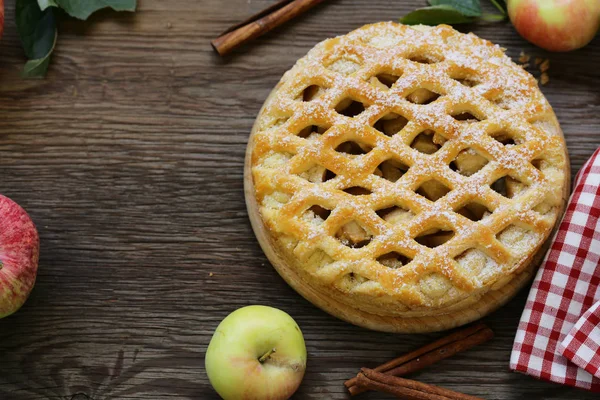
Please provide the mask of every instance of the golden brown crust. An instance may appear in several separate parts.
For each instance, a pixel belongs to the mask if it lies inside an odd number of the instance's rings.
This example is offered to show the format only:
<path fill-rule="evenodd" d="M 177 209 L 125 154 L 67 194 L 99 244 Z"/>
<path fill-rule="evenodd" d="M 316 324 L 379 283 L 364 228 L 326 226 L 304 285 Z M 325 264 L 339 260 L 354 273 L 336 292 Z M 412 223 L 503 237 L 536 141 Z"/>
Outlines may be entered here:
<path fill-rule="evenodd" d="M 287 72 L 268 98 L 257 119 L 248 146 L 245 173 L 246 198 L 252 226 L 268 258 L 285 280 L 306 298 L 327 311 L 350 322 L 377 330 L 408 332 L 446 329 L 481 317 L 509 299 L 531 276 L 542 246 L 562 212 L 568 191 L 568 161 L 562 133 L 552 110 L 532 77 L 505 57 L 501 49 L 471 34 L 463 35 L 448 27 L 409 27 L 393 23 L 370 24 L 344 36 L 322 42 Z"/>

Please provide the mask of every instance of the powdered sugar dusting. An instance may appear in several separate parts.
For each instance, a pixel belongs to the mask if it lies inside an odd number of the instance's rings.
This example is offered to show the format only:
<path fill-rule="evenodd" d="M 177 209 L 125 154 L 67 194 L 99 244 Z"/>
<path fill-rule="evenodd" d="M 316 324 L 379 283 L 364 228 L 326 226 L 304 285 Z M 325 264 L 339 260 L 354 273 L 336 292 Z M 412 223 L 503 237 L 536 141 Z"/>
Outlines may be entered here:
<path fill-rule="evenodd" d="M 548 236 L 551 226 L 547 221 L 557 215 L 529 211 L 546 209 L 559 196 L 566 178 L 558 172 L 565 161 L 560 140 L 547 140 L 556 134 L 553 113 L 531 76 L 507 57 L 501 48 L 470 34 L 464 35 L 448 27 L 410 27 L 392 23 L 372 24 L 343 36 L 320 43 L 286 73 L 259 115 L 254 136 L 253 177 L 262 216 L 274 233 L 298 241 L 294 254 L 304 260 L 296 265 L 315 286 L 332 284 L 343 293 L 360 293 L 363 302 L 357 306 L 369 311 L 385 304 L 393 312 L 408 312 L 411 307 L 442 307 L 497 284 Z M 437 148 L 430 152 L 411 147 L 416 136 L 427 131 Z M 392 251 L 411 256 L 408 262 L 378 262 L 379 257 Z M 483 204 L 487 210 L 478 220 L 461 208 L 470 203 Z M 335 149 L 344 142 L 354 142 L 364 154 L 345 154 Z M 408 211 L 410 218 L 385 216 L 394 205 Z M 531 163 L 545 154 L 542 171 Z M 497 192 L 496 181 L 505 179 L 504 193 Z M 401 117 L 405 120 L 399 127 L 385 121 Z M 351 301 L 343 294 L 336 300 Z M 498 132 L 510 133 L 497 139 Z M 414 239 L 427 236 L 425 243 Z"/>

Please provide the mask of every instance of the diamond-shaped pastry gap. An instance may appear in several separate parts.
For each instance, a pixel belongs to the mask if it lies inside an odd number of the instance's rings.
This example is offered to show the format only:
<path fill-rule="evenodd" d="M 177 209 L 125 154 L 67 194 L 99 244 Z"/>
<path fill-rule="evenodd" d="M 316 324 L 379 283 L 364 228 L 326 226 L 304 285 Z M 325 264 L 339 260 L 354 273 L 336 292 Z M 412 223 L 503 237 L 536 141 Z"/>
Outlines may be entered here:
<path fill-rule="evenodd" d="M 536 243 L 538 236 L 536 232 L 526 226 L 514 224 L 510 224 L 496 235 L 496 239 L 506 247 L 509 251 L 519 253 L 523 252 L 532 247 Z"/>
<path fill-rule="evenodd" d="M 520 104 L 514 99 L 512 99 L 507 96 L 500 95 L 490 99 L 490 101 L 499 107 L 505 110 L 511 110 Z"/>
<path fill-rule="evenodd" d="M 496 132 L 490 134 L 491 137 L 503 145 L 506 146 L 516 145 L 521 143 L 521 141 L 512 134 L 503 130 Z"/>
<path fill-rule="evenodd" d="M 440 273 L 436 272 L 432 272 L 420 278 L 419 286 L 423 294 L 431 298 L 436 299 L 440 298 L 449 291 L 452 287 L 452 283 L 447 277 Z"/>
<path fill-rule="evenodd" d="M 365 104 L 350 97 L 348 97 L 341 100 L 335 107 L 335 111 L 344 116 L 352 118 L 357 116 L 361 114 L 366 108 Z"/>
<path fill-rule="evenodd" d="M 351 56 L 347 57 L 345 56 L 336 59 L 328 65 L 327 64 L 327 69 L 340 74 L 347 76 L 352 74 L 361 68 L 362 61 L 356 56 Z"/>
<path fill-rule="evenodd" d="M 342 153 L 345 153 L 351 155 L 363 155 L 369 153 L 372 149 L 372 147 L 364 143 L 360 143 L 356 141 L 345 141 L 336 147 L 335 151 Z"/>
<path fill-rule="evenodd" d="M 317 271 L 321 269 L 334 262 L 334 260 L 325 252 L 321 248 L 316 248 L 312 254 L 308 258 L 306 262 L 307 265 L 312 266 L 313 270 Z"/>
<path fill-rule="evenodd" d="M 388 113 L 380 118 L 373 126 L 377 130 L 386 135 L 391 137 L 401 131 L 409 122 L 407 118 L 396 113 Z"/>
<path fill-rule="evenodd" d="M 305 127 L 298 132 L 297 136 L 305 139 L 310 138 L 315 138 L 321 135 L 327 131 L 331 126 L 324 124 L 313 124 Z"/>
<path fill-rule="evenodd" d="M 320 218 L 324 221 L 330 216 L 331 212 L 331 210 L 320 205 L 313 205 L 306 211 L 309 211 Z"/>
<path fill-rule="evenodd" d="M 464 79 L 456 79 L 458 82 L 464 86 L 469 87 L 474 87 L 480 84 L 481 83 L 474 80 L 466 78 Z"/>
<path fill-rule="evenodd" d="M 429 104 L 438 99 L 441 95 L 428 89 L 424 88 L 418 88 L 409 94 L 406 98 L 410 103 L 421 105 L 425 105 Z"/>
<path fill-rule="evenodd" d="M 474 251 L 480 252 L 482 251 L 474 247 L 473 248 L 469 248 L 465 250 L 461 253 L 454 257 L 454 260 L 457 261 L 466 257 L 471 253 L 475 252 Z M 483 253 L 484 255 L 486 254 L 484 253 Z"/>
<path fill-rule="evenodd" d="M 455 234 L 455 232 L 451 230 L 439 229 L 434 228 L 426 231 L 420 234 L 414 238 L 415 241 L 424 246 L 431 248 L 435 248 L 445 243 L 451 239 Z"/>
<path fill-rule="evenodd" d="M 414 216 L 411 210 L 395 205 L 394 206 L 383 208 L 376 210 L 377 215 L 384 220 L 393 225 L 400 224 L 409 220 L 413 218 Z"/>
<path fill-rule="evenodd" d="M 424 182 L 417 188 L 416 192 L 420 195 L 424 197 L 433 202 L 435 202 L 444 196 L 452 190 L 449 187 L 435 179 L 431 179 Z"/>
<path fill-rule="evenodd" d="M 313 183 L 320 183 L 325 182 L 332 179 L 336 177 L 336 174 L 329 170 L 325 167 L 319 164 L 313 164 L 300 171 L 297 175 L 306 180 Z"/>
<path fill-rule="evenodd" d="M 490 215 L 491 215 L 492 211 L 485 205 L 476 201 L 472 201 L 460 207 L 455 208 L 455 212 L 456 212 L 473 221 L 477 222 Z"/>
<path fill-rule="evenodd" d="M 480 278 L 484 278 L 492 272 L 494 267 L 497 265 L 491 257 L 481 250 L 475 247 L 467 249 L 455 257 L 454 259 L 465 272 L 472 276 Z"/>
<path fill-rule="evenodd" d="M 408 171 L 409 167 L 403 163 L 397 160 L 392 158 L 384 161 L 380 163 L 373 173 L 378 176 L 383 178 L 391 182 L 395 182 L 401 177 Z"/>
<path fill-rule="evenodd" d="M 454 71 L 449 73 L 449 77 L 464 86 L 469 87 L 474 87 L 482 83 L 482 79 L 474 72 L 458 71 Z"/>
<path fill-rule="evenodd" d="M 545 216 L 553 212 L 556 208 L 556 207 L 551 205 L 551 204 L 544 200 L 531 209 L 542 216 Z"/>
<path fill-rule="evenodd" d="M 389 268 L 396 269 L 400 268 L 406 265 L 412 261 L 413 259 L 396 251 L 392 251 L 387 253 L 380 256 L 376 259 L 379 263 Z"/>
<path fill-rule="evenodd" d="M 270 121 L 271 122 L 267 125 L 271 128 L 278 128 L 282 126 L 286 123 L 287 123 L 290 118 L 290 116 L 285 116 L 277 118 L 276 118 Z"/>
<path fill-rule="evenodd" d="M 288 203 L 291 197 L 288 193 L 278 191 L 274 191 L 271 193 L 264 196 L 263 203 L 267 208 L 274 209 L 280 209 L 284 205 Z"/>
<path fill-rule="evenodd" d="M 372 192 L 368 189 L 364 187 L 360 186 L 353 186 L 345 189 L 343 191 L 349 194 L 356 196 L 370 195 Z"/>
<path fill-rule="evenodd" d="M 443 57 L 436 56 L 429 54 L 415 54 L 407 57 L 406 58 L 411 61 L 422 64 L 434 64 L 445 60 L 444 59 Z"/>
<path fill-rule="evenodd" d="M 491 184 L 490 185 L 491 189 L 493 190 L 499 194 L 505 197 L 509 197 L 507 196 L 506 183 L 506 176 L 503 176 L 495 181 Z"/>
<path fill-rule="evenodd" d="M 507 195 L 511 198 L 517 197 L 528 189 L 529 185 L 515 178 L 508 176 L 506 180 Z"/>
<path fill-rule="evenodd" d="M 374 236 L 365 228 L 363 227 L 361 223 L 355 220 L 352 220 L 339 228 L 335 234 L 335 237 L 344 245 L 351 248 L 361 248 L 369 244 Z"/>
<path fill-rule="evenodd" d="M 318 98 L 325 94 L 326 90 L 326 89 L 318 85 L 308 85 L 302 92 L 301 95 L 301 100 L 305 102 L 309 102 Z"/>
<path fill-rule="evenodd" d="M 463 79 L 457 78 L 451 78 L 458 82 L 462 85 L 468 87 L 474 87 L 480 84 L 480 82 L 474 79 L 468 78 L 461 78 Z"/>
<path fill-rule="evenodd" d="M 433 154 L 439 150 L 442 146 L 440 143 L 439 137 L 443 139 L 439 134 L 436 138 L 434 131 L 430 130 L 425 130 L 417 135 L 413 140 L 410 145 L 410 147 L 422 153 L 427 154 Z M 438 143 L 435 142 L 438 141 Z"/>
<path fill-rule="evenodd" d="M 371 78 L 371 79 L 375 79 L 388 88 L 391 88 L 396 82 L 400 77 L 400 75 L 398 74 L 386 73 L 379 73 Z"/>
<path fill-rule="evenodd" d="M 552 165 L 549 161 L 542 157 L 537 157 L 530 162 L 533 166 L 533 167 L 542 172 L 548 168 L 550 168 Z"/>
<path fill-rule="evenodd" d="M 450 115 L 456 120 L 460 122 L 469 123 L 473 123 L 482 121 L 486 119 L 486 117 L 482 115 L 477 116 L 476 113 L 473 113 L 469 111 L 464 111 L 460 112 L 455 112 Z"/>
<path fill-rule="evenodd" d="M 468 148 L 461 150 L 450 164 L 450 168 L 464 176 L 470 176 L 476 173 L 484 167 L 489 162 L 487 158 L 482 155 L 472 148 Z"/>
<path fill-rule="evenodd" d="M 523 192 L 528 189 L 529 185 L 528 185 L 513 177 L 509 175 L 507 175 L 498 179 L 489 186 L 498 193 L 503 196 L 510 199 L 516 197 Z"/>
<path fill-rule="evenodd" d="M 333 172 L 332 171 L 327 169 L 325 172 L 323 179 L 323 182 L 326 182 L 330 180 L 335 178 L 337 175 Z"/>
<path fill-rule="evenodd" d="M 262 163 L 266 168 L 274 169 L 281 168 L 287 164 L 295 154 L 288 152 L 281 152 L 271 151 L 263 156 Z"/>

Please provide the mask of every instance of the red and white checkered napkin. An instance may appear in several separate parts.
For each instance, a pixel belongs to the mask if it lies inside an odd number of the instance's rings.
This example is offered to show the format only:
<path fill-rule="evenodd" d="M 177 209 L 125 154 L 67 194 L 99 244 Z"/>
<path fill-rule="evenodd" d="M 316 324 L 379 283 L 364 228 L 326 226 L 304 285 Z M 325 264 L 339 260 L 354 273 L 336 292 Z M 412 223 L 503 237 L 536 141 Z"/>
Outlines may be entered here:
<path fill-rule="evenodd" d="M 578 173 L 574 190 L 559 229 L 534 281 L 517 331 L 510 362 L 510 368 L 538 378 L 600 392 L 600 149 L 598 149 Z"/>

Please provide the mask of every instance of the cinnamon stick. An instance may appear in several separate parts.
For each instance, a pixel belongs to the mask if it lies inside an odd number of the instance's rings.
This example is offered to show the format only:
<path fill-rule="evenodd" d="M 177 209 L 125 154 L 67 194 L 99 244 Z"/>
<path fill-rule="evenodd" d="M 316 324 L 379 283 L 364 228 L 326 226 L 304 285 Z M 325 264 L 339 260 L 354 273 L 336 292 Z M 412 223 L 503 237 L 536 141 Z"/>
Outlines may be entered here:
<path fill-rule="evenodd" d="M 450 343 L 409 362 L 387 371 L 385 372 L 391 375 L 399 376 L 407 374 L 433 364 L 446 358 L 489 340 L 493 337 L 493 332 L 489 328 L 477 332 L 472 335 L 458 341 Z"/>
<path fill-rule="evenodd" d="M 493 337 L 493 331 L 483 323 L 479 323 L 453 333 L 421 348 L 390 361 L 375 368 L 374 371 L 396 376 L 405 375 L 419 370 L 451 356 L 487 341 Z M 344 383 L 351 395 L 355 395 L 367 391 L 363 388 L 356 386 L 358 377 L 349 380 Z"/>
<path fill-rule="evenodd" d="M 445 399 L 458 400 L 481 400 L 480 398 L 454 391 L 441 387 L 436 386 L 413 380 L 387 375 L 364 367 L 361 371 L 362 375 L 371 380 L 388 386 L 404 388 L 419 392 L 441 397 Z"/>
<path fill-rule="evenodd" d="M 268 32 L 301 14 L 325 0 L 282 0 L 272 6 L 251 17 L 247 20 L 229 29 L 217 38 L 210 42 L 215 51 L 222 56 L 227 54 L 239 46 L 252 40 Z"/>
<path fill-rule="evenodd" d="M 367 390 L 373 390 L 390 394 L 402 399 L 411 400 L 448 400 L 448 398 L 433 394 L 423 393 L 412 389 L 384 384 L 376 381 L 371 380 L 362 374 L 358 374 L 356 382 L 358 386 Z"/>

